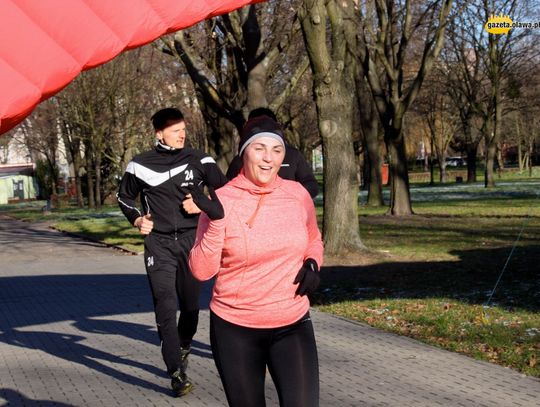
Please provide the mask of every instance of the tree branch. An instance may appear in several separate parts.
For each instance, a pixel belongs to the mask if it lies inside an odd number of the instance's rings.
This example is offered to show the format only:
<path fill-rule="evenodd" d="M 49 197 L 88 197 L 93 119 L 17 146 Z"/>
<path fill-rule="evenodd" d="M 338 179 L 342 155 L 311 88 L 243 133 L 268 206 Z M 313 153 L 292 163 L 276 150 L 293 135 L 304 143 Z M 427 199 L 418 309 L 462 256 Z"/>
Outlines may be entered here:
<path fill-rule="evenodd" d="M 271 110 L 275 112 L 279 111 L 287 99 L 290 97 L 299 81 L 308 68 L 310 63 L 307 54 L 302 59 L 295 72 L 291 78 L 286 88 L 274 99 L 270 105 Z"/>
<path fill-rule="evenodd" d="M 430 40 L 426 40 L 420 68 L 412 84 L 403 98 L 403 108 L 406 110 L 415 99 L 427 74 L 431 69 L 434 62 L 438 56 L 444 44 L 444 34 L 448 21 L 448 16 L 452 7 L 453 0 L 445 0 L 439 13 L 438 24 L 434 37 Z"/>
<path fill-rule="evenodd" d="M 210 105 L 218 112 L 224 115 L 226 115 L 233 110 L 221 96 L 218 91 L 204 73 L 200 65 L 196 62 L 196 58 L 190 47 L 186 42 L 182 31 L 178 31 L 174 36 L 174 41 L 172 44 L 166 40 L 162 39 L 167 45 L 170 50 L 173 50 L 174 54 L 183 62 L 191 78 L 196 85 L 206 101 L 206 103 Z"/>

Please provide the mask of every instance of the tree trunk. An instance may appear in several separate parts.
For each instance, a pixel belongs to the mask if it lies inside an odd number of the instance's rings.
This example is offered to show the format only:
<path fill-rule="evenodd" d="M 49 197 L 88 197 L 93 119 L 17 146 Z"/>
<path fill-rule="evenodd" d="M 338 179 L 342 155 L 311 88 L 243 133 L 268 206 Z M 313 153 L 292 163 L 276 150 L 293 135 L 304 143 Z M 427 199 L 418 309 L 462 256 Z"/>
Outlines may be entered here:
<path fill-rule="evenodd" d="M 95 207 L 96 209 L 100 209 L 102 205 L 102 197 L 101 190 L 102 192 L 101 161 L 101 155 L 100 157 L 99 153 L 94 162 L 95 182 L 94 189 L 95 187 Z"/>
<path fill-rule="evenodd" d="M 431 186 L 435 185 L 435 180 L 434 175 L 435 165 L 432 153 L 430 153 L 429 160 L 429 164 L 430 180 L 430 184 Z"/>
<path fill-rule="evenodd" d="M 523 155 L 522 150 L 521 140 L 518 140 L 517 146 L 518 160 L 519 172 L 522 173 L 524 169 L 524 159 Z"/>
<path fill-rule="evenodd" d="M 363 248 L 359 235 L 358 222 L 358 194 L 359 188 L 356 170 L 356 158 L 353 150 L 352 135 L 352 110 L 344 106 L 352 106 L 352 98 L 348 98 L 333 92 L 337 89 L 330 89 L 326 86 L 318 86 L 316 90 L 319 109 L 319 128 L 323 142 L 323 154 L 325 158 L 324 173 L 324 208 L 323 223 L 325 250 L 331 254 L 345 253 Z M 327 95 L 322 99 L 320 95 Z"/>
<path fill-rule="evenodd" d="M 76 195 L 77 204 L 79 208 L 84 208 L 84 202 L 82 190 L 82 186 L 80 173 L 81 167 L 81 160 L 80 156 L 72 156 L 73 160 L 72 163 L 74 172 Z"/>
<path fill-rule="evenodd" d="M 446 163 L 443 161 L 439 163 L 440 175 L 439 179 L 440 183 L 446 183 L 447 181 Z"/>
<path fill-rule="evenodd" d="M 210 133 L 208 137 L 209 143 L 208 149 L 210 154 L 214 157 L 219 168 L 225 173 L 229 164 L 237 153 L 238 137 L 237 135 L 239 130 L 227 119 L 222 117 L 220 117 L 213 120 L 208 128 Z"/>
<path fill-rule="evenodd" d="M 447 181 L 447 174 L 446 167 L 447 169 L 446 156 L 446 152 L 444 148 L 439 148 L 437 152 L 438 152 L 437 157 L 438 161 L 439 173 L 439 182 L 442 183 L 446 183 Z"/>
<path fill-rule="evenodd" d="M 527 164 L 529 172 L 529 177 L 532 178 L 533 161 L 534 147 L 534 141 L 531 141 L 530 145 L 529 143 L 528 160 Z"/>
<path fill-rule="evenodd" d="M 391 197 L 390 207 L 388 213 L 389 215 L 404 216 L 413 214 L 410 197 L 409 184 L 405 144 L 401 127 L 398 129 L 391 127 L 385 130 L 385 141 L 388 149 L 390 169 Z"/>
<path fill-rule="evenodd" d="M 321 0 L 304 2 L 298 14 L 300 19 L 313 74 L 313 83 L 314 97 L 317 108 L 318 127 L 321 135 L 324 158 L 324 206 L 323 225 L 325 250 L 328 254 L 337 255 L 358 250 L 364 248 L 359 235 L 358 218 L 358 184 L 356 158 L 352 138 L 352 118 L 355 93 L 353 56 L 348 54 L 349 46 L 353 46 L 345 37 L 346 26 L 340 13 L 351 12 L 350 4 L 327 2 Z M 332 52 L 327 47 L 327 18 L 331 18 Z M 331 7 L 331 13 L 326 10 Z"/>
<path fill-rule="evenodd" d="M 58 180 L 59 182 L 56 160 L 54 159 L 52 160 L 50 159 L 47 160 L 49 167 L 52 182 L 51 183 L 51 192 L 52 196 L 57 197 L 58 195 Z"/>
<path fill-rule="evenodd" d="M 365 86 L 363 82 L 363 76 L 357 82 L 359 90 L 357 93 L 360 113 L 360 121 L 365 144 L 368 174 L 364 181 L 368 183 L 368 191 L 367 206 L 379 207 L 384 205 L 382 190 L 381 158 L 380 153 L 379 126 L 379 117 L 372 98 L 369 91 Z"/>
<path fill-rule="evenodd" d="M 467 149 L 467 183 L 473 183 L 477 181 L 476 173 L 477 165 L 477 157 L 478 143 L 468 142 L 466 147 Z"/>
<path fill-rule="evenodd" d="M 434 141 L 432 136 L 430 139 L 430 147 L 429 162 L 430 180 L 430 184 L 431 186 L 435 185 L 434 170 L 435 170 L 434 153 L 435 155 L 434 148 Z"/>
<path fill-rule="evenodd" d="M 93 173 L 93 169 L 91 165 L 87 166 L 87 174 L 86 172 L 87 179 L 87 186 L 88 204 L 88 208 L 93 209 L 95 209 L 96 205 L 95 196 L 94 191 L 95 193 L 94 184 Z"/>
<path fill-rule="evenodd" d="M 494 173 L 494 167 L 496 155 L 496 144 L 492 143 L 488 143 L 486 151 L 485 177 L 485 187 L 487 188 L 495 186 Z"/>
<path fill-rule="evenodd" d="M 79 208 L 83 208 L 84 206 L 84 201 L 82 189 L 82 184 L 80 175 L 76 172 L 75 178 L 76 194 L 77 204 Z"/>
<path fill-rule="evenodd" d="M 368 194 L 367 205 L 373 207 L 379 207 L 384 205 L 384 202 L 382 192 L 382 188 L 381 159 L 379 151 L 378 129 L 376 126 L 375 128 L 365 129 L 364 130 L 368 163 L 367 164 L 369 169 L 368 188 Z"/>
<path fill-rule="evenodd" d="M 93 147 L 89 137 L 87 137 L 84 142 L 85 146 L 85 163 L 87 181 L 87 185 L 88 207 L 93 210 L 96 206 L 95 194 L 94 179 L 94 169 L 92 157 L 93 157 Z"/>
<path fill-rule="evenodd" d="M 62 135 L 67 154 L 66 155 L 68 162 L 73 168 L 73 174 L 75 181 L 75 189 L 77 204 L 79 208 L 84 208 L 84 202 L 80 174 L 82 163 L 82 159 L 80 151 L 81 143 L 80 139 L 72 134 L 68 125 L 63 127 Z"/>
<path fill-rule="evenodd" d="M 247 102 L 248 110 L 250 111 L 256 108 L 269 106 L 266 96 L 266 85 L 268 74 L 268 68 L 267 64 L 260 63 L 260 64 L 254 66 L 248 75 L 247 90 Z"/>
<path fill-rule="evenodd" d="M 500 102 L 501 98 L 499 86 L 495 91 L 495 102 L 494 115 L 492 125 L 493 133 L 488 132 L 487 146 L 486 151 L 486 159 L 485 182 L 485 187 L 495 187 L 494 168 L 495 161 L 497 158 L 497 148 L 500 136 L 500 130 L 502 115 L 502 106 Z"/>
<path fill-rule="evenodd" d="M 496 157 L 498 165 L 499 170 L 503 170 L 504 168 L 504 154 L 503 149 L 500 144 L 499 142 L 497 145 L 497 150 Z"/>

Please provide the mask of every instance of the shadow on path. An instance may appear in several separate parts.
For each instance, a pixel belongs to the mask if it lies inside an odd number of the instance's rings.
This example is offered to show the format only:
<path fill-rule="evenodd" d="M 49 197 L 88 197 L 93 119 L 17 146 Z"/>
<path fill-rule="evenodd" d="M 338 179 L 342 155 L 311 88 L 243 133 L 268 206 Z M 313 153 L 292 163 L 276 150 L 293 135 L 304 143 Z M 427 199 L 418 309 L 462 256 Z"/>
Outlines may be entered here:
<path fill-rule="evenodd" d="M 314 298 L 317 303 L 329 303 L 347 300 L 363 300 L 389 298 L 431 298 L 435 297 L 452 298 L 485 305 L 500 275 L 500 280 L 489 305 L 497 304 L 507 308 L 520 308 L 535 312 L 540 310 L 540 245 L 524 245 L 516 248 L 502 276 L 501 273 L 512 248 L 508 247 L 455 251 L 450 253 L 460 259 L 456 261 L 410 262 L 388 262 L 359 266 L 326 266 L 321 269 L 321 286 Z"/>
<path fill-rule="evenodd" d="M 76 335 L 72 335 L 53 332 L 33 331 L 20 331 L 14 330 L 0 335 L 0 340 L 11 345 L 32 349 L 41 350 L 56 357 L 64 359 L 74 363 L 80 364 L 96 371 L 110 376 L 118 380 L 162 393 L 165 389 L 162 387 L 132 375 L 127 374 L 106 365 L 100 361 L 118 364 L 122 364 L 144 370 L 157 376 L 164 376 L 163 370 L 150 365 L 132 360 L 128 358 L 117 356 L 88 346 L 81 343 L 87 337 Z"/>
<path fill-rule="evenodd" d="M 77 407 L 73 405 L 56 401 L 44 400 L 33 400 L 26 397 L 21 393 L 15 390 L 9 389 L 0 389 L 0 399 L 4 399 L 7 403 L 1 405 L 1 407 L 18 407 L 22 406 L 27 407 Z"/>
<path fill-rule="evenodd" d="M 139 362 L 133 354 L 119 356 L 81 343 L 88 337 L 70 332 L 50 332 L 45 325 L 51 323 L 68 322 L 80 332 L 101 335 L 120 335 L 155 346 L 155 352 L 159 353 L 159 341 L 155 326 L 114 319 L 114 315 L 126 315 L 140 313 L 153 313 L 153 304 L 146 274 L 100 274 L 98 275 L 54 275 L 0 278 L 0 341 L 10 345 L 39 350 L 71 362 L 79 364 L 127 383 L 162 393 L 165 389 L 157 385 L 111 367 L 110 364 L 120 364 L 140 369 L 165 378 L 164 368 Z M 211 358 L 210 347 L 204 343 L 195 341 L 193 345 L 193 354 L 202 357 Z M 203 286 L 201 301 L 201 309 L 207 309 L 211 291 L 211 283 Z M 7 395 L 12 399 L 16 396 L 11 393 Z M 42 330 L 34 325 L 44 325 Z M 29 401 L 36 404 L 40 401 Z"/>

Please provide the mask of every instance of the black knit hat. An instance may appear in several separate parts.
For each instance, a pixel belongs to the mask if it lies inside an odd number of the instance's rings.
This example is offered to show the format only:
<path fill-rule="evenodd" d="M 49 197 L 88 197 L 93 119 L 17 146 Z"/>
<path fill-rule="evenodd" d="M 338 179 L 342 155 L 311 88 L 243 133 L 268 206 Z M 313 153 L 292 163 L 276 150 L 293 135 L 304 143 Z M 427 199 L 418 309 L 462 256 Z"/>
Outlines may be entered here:
<path fill-rule="evenodd" d="M 278 122 L 277 122 L 270 117 L 263 115 L 264 116 L 259 116 L 249 119 L 245 124 L 241 132 L 239 147 L 239 155 L 241 156 L 246 147 L 257 138 L 262 137 L 270 137 L 278 140 L 284 147 L 285 145 L 282 129 Z"/>

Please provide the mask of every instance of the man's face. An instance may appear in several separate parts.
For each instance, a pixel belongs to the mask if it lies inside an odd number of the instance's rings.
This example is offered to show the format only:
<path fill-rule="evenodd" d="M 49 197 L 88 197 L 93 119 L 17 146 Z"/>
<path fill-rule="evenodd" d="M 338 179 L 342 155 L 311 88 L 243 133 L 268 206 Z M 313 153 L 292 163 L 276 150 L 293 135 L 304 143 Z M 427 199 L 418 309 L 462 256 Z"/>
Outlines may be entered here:
<path fill-rule="evenodd" d="M 171 121 L 167 123 L 167 127 L 161 130 L 156 131 L 156 137 L 164 144 L 168 146 L 176 149 L 180 149 L 184 147 L 186 135 L 186 128 L 185 123 L 182 119 L 182 121 Z"/>

